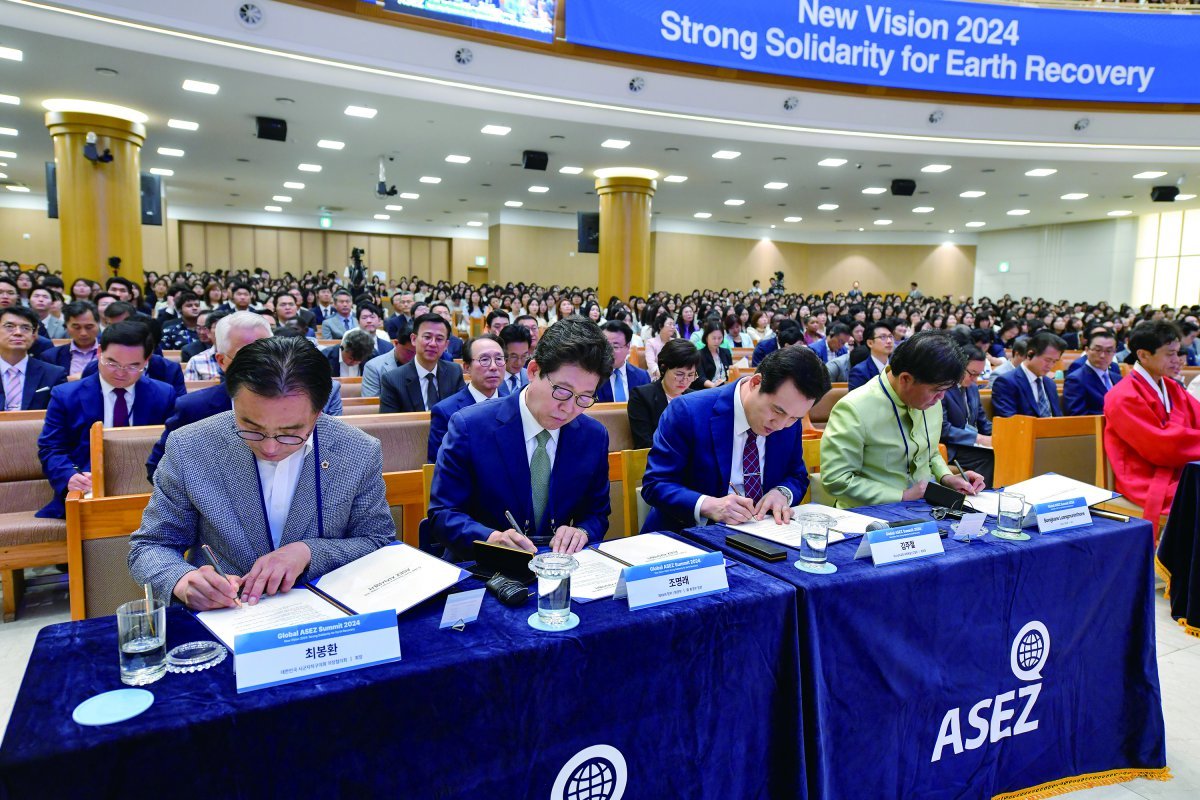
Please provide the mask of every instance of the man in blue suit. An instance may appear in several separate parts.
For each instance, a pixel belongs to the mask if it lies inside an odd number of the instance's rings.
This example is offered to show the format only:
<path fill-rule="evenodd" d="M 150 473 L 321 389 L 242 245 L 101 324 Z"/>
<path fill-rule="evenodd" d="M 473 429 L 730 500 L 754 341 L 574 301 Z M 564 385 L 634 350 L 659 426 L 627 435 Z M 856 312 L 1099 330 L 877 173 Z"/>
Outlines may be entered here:
<path fill-rule="evenodd" d="M 105 427 L 122 427 L 132 425 L 155 425 L 164 423 L 173 409 L 176 395 L 172 386 L 142 375 L 155 341 L 144 324 L 129 321 L 108 327 L 101 336 L 99 372 L 53 389 L 38 444 L 38 454 L 44 473 L 55 491 L 55 498 L 36 513 L 38 517 L 61 518 L 65 516 L 65 494 L 71 490 L 92 491 L 91 473 L 90 430 L 94 422 L 102 421 Z"/>
<path fill-rule="evenodd" d="M 1062 415 L 1056 385 L 1052 377 L 1055 365 L 1067 345 L 1062 338 L 1049 331 L 1042 331 L 1028 339 L 1025 352 L 1025 359 L 1018 368 L 995 379 L 992 384 L 993 417 L 1009 417 L 1019 415 L 1046 417 Z"/>
<path fill-rule="evenodd" d="M 67 380 L 66 370 L 29 356 L 29 348 L 35 339 L 38 321 L 37 313 L 26 307 L 18 305 L 0 309 L 0 381 L 4 394 L 4 411 L 45 409 L 48 405 L 51 389 Z"/>
<path fill-rule="evenodd" d="M 468 382 L 463 389 L 438 403 L 431 409 L 430 431 L 427 452 L 427 463 L 436 464 L 438 452 L 448 429 L 450 418 L 459 411 L 474 405 L 508 396 L 510 392 L 501 379 L 504 374 L 504 352 L 499 338 L 489 333 L 470 340 L 464 349 L 464 374 Z"/>
<path fill-rule="evenodd" d="M 503 379 L 503 385 L 509 394 L 517 392 L 529 382 L 526 368 L 533 355 L 532 337 L 527 328 L 513 323 L 503 327 L 497 335 L 504 349 L 506 374 Z"/>
<path fill-rule="evenodd" d="M 155 380 L 172 386 L 177 396 L 183 396 L 187 391 L 182 369 L 179 363 L 168 359 L 160 355 L 151 353 L 146 366 L 146 375 Z M 99 363 L 98 359 L 87 364 L 80 377 L 85 378 L 96 373 Z M 140 325 L 150 334 L 149 326 L 139 320 L 128 320 L 131 324 Z"/>
<path fill-rule="evenodd" d="M 1070 416 L 1091 415 L 1102 415 L 1104 411 L 1104 400 L 1107 393 L 1121 378 L 1120 368 L 1112 362 L 1116 352 L 1116 340 L 1112 331 L 1100 327 L 1089 332 L 1086 339 L 1085 364 L 1077 369 L 1069 370 L 1063 387 L 1063 402 L 1065 414 Z"/>
<path fill-rule="evenodd" d="M 778 350 L 803 341 L 804 330 L 799 323 L 789 318 L 785 318 L 779 322 L 775 332 L 775 336 L 768 339 L 763 339 L 755 348 L 751 357 L 751 366 L 757 367 L 767 355 Z"/>
<path fill-rule="evenodd" d="M 882 320 L 867 324 L 868 336 L 865 343 L 870 351 L 870 357 L 851 369 L 848 378 L 848 389 L 853 390 L 873 379 L 878 375 L 883 373 L 895 346 L 894 327 L 889 323 Z"/>
<path fill-rule="evenodd" d="M 364 365 L 373 358 L 384 353 L 376 351 L 377 345 L 383 343 L 377 337 L 359 327 L 346 332 L 342 338 L 342 344 L 322 350 L 329 363 L 333 377 L 361 377 Z M 386 352 L 391 352 L 390 342 Z"/>
<path fill-rule="evenodd" d="M 849 343 L 852 338 L 850 327 L 840 321 L 830 324 L 827 336 L 811 344 L 810 349 L 826 364 L 833 359 L 849 353 Z"/>
<path fill-rule="evenodd" d="M 984 351 L 972 345 L 964 348 L 967 355 L 967 362 L 964 375 L 959 385 L 946 391 L 942 399 L 942 425 L 940 441 L 947 447 L 947 461 L 953 462 L 957 460 L 963 470 L 973 470 L 983 476 L 986 485 L 992 486 L 994 474 L 994 454 L 991 443 L 992 424 L 982 407 L 978 381 L 984 370 L 987 357 Z"/>
<path fill-rule="evenodd" d="M 472 542 L 479 540 L 530 551 L 546 545 L 556 552 L 573 553 L 604 538 L 610 512 L 608 470 L 608 434 L 604 426 L 581 412 L 595 402 L 595 393 L 612 371 L 612 350 L 595 322 L 572 316 L 551 326 L 541 338 L 533 360 L 528 365 L 529 385 L 501 401 L 476 404 L 453 415 L 438 456 L 428 514 L 433 533 L 455 560 L 470 558 Z M 517 531 L 505 518 L 508 511 L 523 529 Z"/>
<path fill-rule="evenodd" d="M 802 427 L 797 424 L 831 387 L 828 374 L 817 356 L 807 347 L 789 347 L 767 356 L 754 375 L 720 388 L 687 394 L 670 403 L 658 423 L 641 488 L 644 500 L 652 507 L 642 531 L 678 530 L 709 521 L 732 525 L 765 518 L 769 513 L 778 523 L 790 522 L 792 506 L 800 502 L 810 484 L 803 460 Z"/>
<path fill-rule="evenodd" d="M 600 386 L 596 396 L 597 402 L 627 402 L 631 391 L 635 388 L 650 383 L 650 377 L 646 371 L 628 363 L 628 358 L 633 332 L 629 325 L 622 321 L 608 321 L 601 328 L 614 351 L 614 369 L 609 379 Z"/>
<path fill-rule="evenodd" d="M 80 375 L 87 364 L 98 358 L 99 350 L 97 342 L 100 331 L 99 314 L 95 306 L 87 301 L 75 301 L 63 307 L 63 315 L 68 335 L 71 341 L 38 354 L 39 359 L 64 369 L 70 375 Z"/>

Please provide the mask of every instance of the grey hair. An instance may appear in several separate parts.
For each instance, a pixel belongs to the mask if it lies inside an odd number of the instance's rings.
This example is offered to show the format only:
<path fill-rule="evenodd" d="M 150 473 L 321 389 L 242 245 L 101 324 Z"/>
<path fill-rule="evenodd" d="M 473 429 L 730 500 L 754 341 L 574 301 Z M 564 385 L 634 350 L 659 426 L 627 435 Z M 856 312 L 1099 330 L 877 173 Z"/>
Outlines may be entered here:
<path fill-rule="evenodd" d="M 215 332 L 215 349 L 217 353 L 227 354 L 231 330 L 249 330 L 260 329 L 266 332 L 267 337 L 272 335 L 272 329 L 269 322 L 259 313 L 248 311 L 238 311 L 222 318 L 218 321 Z"/>

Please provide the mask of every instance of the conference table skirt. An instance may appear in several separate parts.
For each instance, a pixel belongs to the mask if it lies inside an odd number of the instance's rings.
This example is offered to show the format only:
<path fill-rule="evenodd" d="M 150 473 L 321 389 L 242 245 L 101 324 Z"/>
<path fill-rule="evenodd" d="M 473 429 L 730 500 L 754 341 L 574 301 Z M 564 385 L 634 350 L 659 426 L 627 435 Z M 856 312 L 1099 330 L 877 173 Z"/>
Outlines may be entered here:
<path fill-rule="evenodd" d="M 400 615 L 402 661 L 242 694 L 235 690 L 232 658 L 204 673 L 168 675 L 148 688 L 155 696 L 153 707 L 135 719 L 105 727 L 81 727 L 70 719 L 74 706 L 96 693 L 119 688 L 115 617 L 51 625 L 38 636 L 0 752 L 0 795 L 13 798 L 58 797 L 266 798 L 270 797 L 533 798 L 616 800 L 615 793 L 551 793 L 567 776 L 567 761 L 600 744 L 617 749 L 625 761 L 625 798 L 803 798 L 795 588 L 740 564 L 729 567 L 729 592 L 631 613 L 625 601 L 603 600 L 574 606 L 582 621 L 573 631 L 551 634 L 533 631 L 526 622 L 536 603 L 512 610 L 486 595 L 479 619 L 460 632 L 438 629 L 444 594 Z M 168 611 L 168 646 L 212 637 L 188 612 L 176 606 Z M 483 585 L 469 578 L 459 590 Z"/>
<path fill-rule="evenodd" d="M 1200 463 L 1193 462 L 1184 467 L 1167 522 L 1163 529 L 1157 556 L 1157 564 L 1168 585 L 1168 596 L 1172 616 L 1189 634 L 1200 637 Z"/>
<path fill-rule="evenodd" d="M 804 574 L 793 565 L 799 554 L 790 549 L 788 560 L 768 563 L 726 546 L 727 527 L 716 525 L 687 529 L 686 537 L 797 586 L 802 710 L 809 796 L 816 798 L 919 798 L 927 800 L 1033 796 L 1143 777 L 1167 779 L 1164 728 L 1155 648 L 1153 543 L 1150 525 L 1140 519 L 1124 524 L 1097 518 L 1091 527 L 1011 542 L 990 537 L 969 544 L 944 539 L 945 554 L 876 568 L 869 559 L 854 560 L 859 538 L 829 545 L 829 559 L 839 570 L 833 575 Z M 910 502 L 857 510 L 887 520 L 930 518 L 927 503 Z"/>

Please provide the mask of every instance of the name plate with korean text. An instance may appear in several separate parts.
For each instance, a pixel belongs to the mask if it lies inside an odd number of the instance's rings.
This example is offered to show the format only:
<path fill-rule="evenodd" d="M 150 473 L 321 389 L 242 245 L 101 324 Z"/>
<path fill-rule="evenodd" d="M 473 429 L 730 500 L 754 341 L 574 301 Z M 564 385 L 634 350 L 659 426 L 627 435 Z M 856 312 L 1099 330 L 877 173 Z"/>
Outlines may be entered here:
<path fill-rule="evenodd" d="M 1076 497 L 1070 499 L 1049 501 L 1035 505 L 1033 510 L 1039 532 L 1043 534 L 1091 525 L 1093 521 L 1085 497 Z"/>
<path fill-rule="evenodd" d="M 613 596 L 618 599 L 627 596 L 630 610 L 652 607 L 722 592 L 729 591 L 724 556 L 719 552 L 709 552 L 698 555 L 627 567 L 623 571 Z"/>
<path fill-rule="evenodd" d="M 932 521 L 903 527 L 870 531 L 864 535 L 854 558 L 871 557 L 875 566 L 897 563 L 944 553 L 943 547 L 936 522 Z"/>

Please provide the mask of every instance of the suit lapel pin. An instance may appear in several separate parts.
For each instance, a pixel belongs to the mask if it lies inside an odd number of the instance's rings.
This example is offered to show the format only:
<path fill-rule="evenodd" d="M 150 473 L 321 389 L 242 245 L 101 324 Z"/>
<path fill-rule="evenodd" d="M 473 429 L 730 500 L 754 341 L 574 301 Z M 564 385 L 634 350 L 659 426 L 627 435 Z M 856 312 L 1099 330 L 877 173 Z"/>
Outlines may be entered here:
<path fill-rule="evenodd" d="M 322 461 L 321 466 L 322 470 L 328 470 L 330 465 L 328 461 Z"/>

